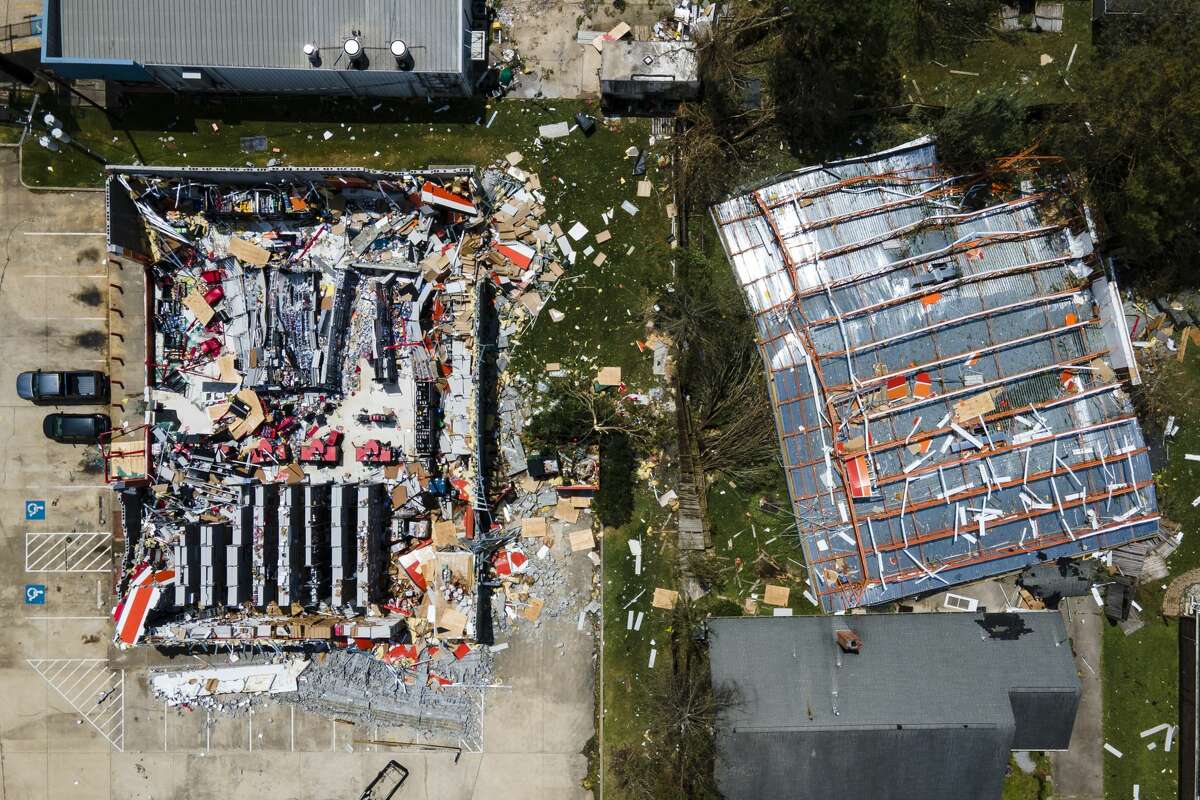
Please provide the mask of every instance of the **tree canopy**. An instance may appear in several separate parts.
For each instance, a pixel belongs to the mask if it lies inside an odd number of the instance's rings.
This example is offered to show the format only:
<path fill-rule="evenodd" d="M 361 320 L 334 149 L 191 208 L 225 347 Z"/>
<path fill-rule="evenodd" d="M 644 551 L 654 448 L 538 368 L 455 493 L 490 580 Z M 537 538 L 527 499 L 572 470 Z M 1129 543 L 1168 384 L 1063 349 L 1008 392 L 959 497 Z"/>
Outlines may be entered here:
<path fill-rule="evenodd" d="M 1183 283 L 1195 287 L 1198 278 L 1192 261 L 1200 250 L 1200 174 L 1200 62 L 1195 55 L 1200 46 L 1200 15 L 1194 14 L 1194 3 L 1164 0 L 1142 18 L 1121 23 L 1121 27 L 1106 31 L 1106 58 L 1097 59 L 1075 86 L 1082 94 L 1081 102 L 1064 110 L 1053 127 L 1054 137 L 1046 149 L 1068 156 L 1072 166 L 1084 172 L 1113 237 L 1110 250 L 1127 262 L 1135 279 L 1156 290 Z"/>

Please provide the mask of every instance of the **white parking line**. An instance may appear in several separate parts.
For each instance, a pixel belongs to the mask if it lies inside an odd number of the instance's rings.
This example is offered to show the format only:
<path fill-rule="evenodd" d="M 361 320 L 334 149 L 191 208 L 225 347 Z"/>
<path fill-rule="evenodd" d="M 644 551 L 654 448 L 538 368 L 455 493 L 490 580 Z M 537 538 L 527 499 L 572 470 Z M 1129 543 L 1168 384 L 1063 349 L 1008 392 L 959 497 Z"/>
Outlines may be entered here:
<path fill-rule="evenodd" d="M 6 487 L 3 488 L 13 491 L 25 491 L 29 492 L 75 490 L 103 490 L 108 491 L 109 487 L 105 484 L 77 484 L 55 485 Z M 7 448 L 11 451 L 14 448 Z"/>
<path fill-rule="evenodd" d="M 100 273 L 80 274 L 76 275 L 66 274 L 27 273 L 20 276 L 28 278 L 53 278 L 57 279 L 66 278 L 102 278 L 109 277 L 108 273 Z"/>
<path fill-rule="evenodd" d="M 25 572 L 107 572 L 111 569 L 110 532 L 44 532 L 26 531 Z"/>
<path fill-rule="evenodd" d="M 26 659 L 27 664 L 118 751 L 123 751 L 124 721 L 124 669 L 119 672 L 109 668 L 107 659 L 52 659 Z"/>
<path fill-rule="evenodd" d="M 23 231 L 24 235 L 29 236 L 102 236 L 106 235 L 104 231 L 85 231 L 79 232 L 57 231 Z"/>

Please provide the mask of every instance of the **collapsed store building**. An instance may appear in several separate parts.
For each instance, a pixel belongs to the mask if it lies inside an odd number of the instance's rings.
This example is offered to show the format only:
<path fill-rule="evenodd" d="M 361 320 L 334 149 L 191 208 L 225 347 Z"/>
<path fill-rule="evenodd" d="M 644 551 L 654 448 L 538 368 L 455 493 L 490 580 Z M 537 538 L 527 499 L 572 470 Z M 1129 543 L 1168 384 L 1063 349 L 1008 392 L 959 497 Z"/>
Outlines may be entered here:
<path fill-rule="evenodd" d="M 939 167 L 934 141 L 925 137 L 882 153 L 791 172 L 712 207 L 712 217 L 755 322 L 812 592 L 827 612 L 880 603 L 1014 570 L 1038 561 L 1105 550 L 1157 534 L 1159 517 L 1148 452 L 1125 386 L 1140 382 L 1117 287 L 1095 251 L 1088 213 L 1015 159 L 1007 172 L 1021 177 L 1019 188 L 988 177 L 949 174 Z"/>
<path fill-rule="evenodd" d="M 526 556 L 505 546 L 515 536 L 492 524 L 487 476 L 494 456 L 486 420 L 495 413 L 496 288 L 532 280 L 548 261 L 527 243 L 544 199 L 536 186 L 498 169 L 451 168 L 408 173 L 335 168 L 207 169 L 115 167 L 108 181 L 109 250 L 113 257 L 142 265 L 146 276 L 146 425 L 119 430 L 104 447 L 106 475 L 124 500 L 125 553 L 116 612 L 118 644 L 213 648 L 351 646 L 400 664 L 419 662 L 426 646 L 440 645 L 461 658 L 477 643 L 492 643 L 491 589 L 522 569 Z M 530 224 L 510 224 L 517 209 Z"/>

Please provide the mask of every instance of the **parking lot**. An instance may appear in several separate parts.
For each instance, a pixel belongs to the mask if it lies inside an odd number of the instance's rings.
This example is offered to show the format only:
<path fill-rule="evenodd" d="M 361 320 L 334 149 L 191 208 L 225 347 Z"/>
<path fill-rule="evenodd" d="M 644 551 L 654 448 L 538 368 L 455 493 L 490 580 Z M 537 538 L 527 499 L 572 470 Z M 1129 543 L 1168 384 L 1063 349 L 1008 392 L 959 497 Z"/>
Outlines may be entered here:
<path fill-rule="evenodd" d="M 30 193 L 18 184 L 16 150 L 0 147 L 0 375 L 0 542 L 5 550 L 0 565 L 0 767 L 2 798 L 237 798 L 354 798 L 392 757 L 412 771 L 398 798 L 574 798 L 591 796 L 579 787 L 588 766 L 581 752 L 593 731 L 592 634 L 576 630 L 575 619 L 544 619 L 541 634 L 515 642 L 497 658 L 497 674 L 505 686 L 480 693 L 485 712 L 482 741 L 467 742 L 456 764 L 454 752 L 406 749 L 367 744 L 367 740 L 411 741 L 412 732 L 366 729 L 312 715 L 288 705 L 271 705 L 237 716 L 170 710 L 149 694 L 146 667 L 168 663 L 154 651 L 110 651 L 114 505 L 94 449 L 55 444 L 42 436 L 42 418 L 54 410 L 17 399 L 13 385 L 18 372 L 36 367 L 104 369 L 124 385 L 114 385 L 114 423 L 140 419 L 139 283 L 136 276 L 110 274 L 105 252 L 103 195 L 96 193 Z M 569 567 L 580 589 L 590 584 L 590 564 L 582 558 Z"/>

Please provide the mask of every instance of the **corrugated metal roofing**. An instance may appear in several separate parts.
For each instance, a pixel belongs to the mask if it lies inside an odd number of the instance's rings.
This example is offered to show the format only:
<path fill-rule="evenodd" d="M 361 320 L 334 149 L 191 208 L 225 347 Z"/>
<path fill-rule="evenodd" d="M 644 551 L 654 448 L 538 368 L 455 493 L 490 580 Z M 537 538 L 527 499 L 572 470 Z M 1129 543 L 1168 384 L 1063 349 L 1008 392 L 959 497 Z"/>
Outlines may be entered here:
<path fill-rule="evenodd" d="M 1126 339 L 1108 279 L 1093 269 L 1089 234 L 1072 232 L 1048 195 L 1019 196 L 977 210 L 964 206 L 970 182 L 939 171 L 933 141 L 923 139 L 875 156 L 801 170 L 712 208 L 713 218 L 759 331 L 795 513 L 814 591 L 827 611 L 877 603 L 1018 568 L 1038 559 L 1100 550 L 1154 534 L 1158 529 L 1157 505 L 1145 442 L 1116 370 L 1128 365 L 1109 345 Z M 848 486 L 847 471 L 869 476 L 870 493 L 857 498 Z M 961 417 L 962 402 L 991 398 L 980 419 Z"/>
<path fill-rule="evenodd" d="M 415 72 L 459 72 L 462 64 L 465 26 L 462 0 L 199 0 L 186 3 L 158 0 L 59 0 L 61 54 L 63 58 L 132 60 L 141 64 L 282 68 L 313 70 L 302 48 L 307 42 L 319 45 L 324 68 L 346 68 L 342 43 L 357 30 L 373 71 L 395 71 L 395 61 L 389 50 L 391 40 L 403 39 L 414 56 Z"/>

